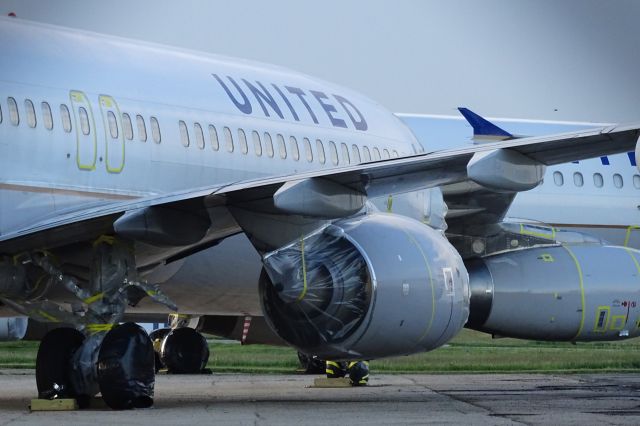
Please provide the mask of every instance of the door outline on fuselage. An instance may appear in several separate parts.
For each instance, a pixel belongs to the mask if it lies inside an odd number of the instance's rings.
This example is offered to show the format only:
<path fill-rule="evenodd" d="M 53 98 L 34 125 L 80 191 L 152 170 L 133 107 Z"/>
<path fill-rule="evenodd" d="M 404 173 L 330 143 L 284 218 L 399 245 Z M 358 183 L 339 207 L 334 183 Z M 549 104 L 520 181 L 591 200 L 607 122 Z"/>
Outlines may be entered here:
<path fill-rule="evenodd" d="M 125 163 L 125 141 L 121 115 L 117 102 L 111 96 L 105 95 L 99 95 L 99 103 L 103 122 L 105 142 L 105 160 L 106 170 L 110 173 L 119 173 L 123 170 Z M 109 111 L 113 113 L 115 117 L 117 130 L 117 138 L 111 137 L 111 129 L 108 118 Z M 117 161 L 111 160 L 112 155 Z M 112 148 L 110 152 L 110 145 Z"/>
<path fill-rule="evenodd" d="M 76 131 L 76 160 L 78 169 L 92 171 L 96 169 L 97 153 L 96 127 L 91 105 L 87 97 L 82 91 L 72 90 L 69 95 L 74 119 L 74 123 Z M 84 134 L 81 129 L 79 114 L 79 110 L 81 107 L 85 109 L 87 113 L 90 127 L 88 136 Z M 85 155 L 85 149 L 89 153 Z M 92 160 L 86 160 L 92 157 Z M 84 148 L 89 148 L 88 151 Z M 91 156 L 91 151 L 93 155 Z"/>

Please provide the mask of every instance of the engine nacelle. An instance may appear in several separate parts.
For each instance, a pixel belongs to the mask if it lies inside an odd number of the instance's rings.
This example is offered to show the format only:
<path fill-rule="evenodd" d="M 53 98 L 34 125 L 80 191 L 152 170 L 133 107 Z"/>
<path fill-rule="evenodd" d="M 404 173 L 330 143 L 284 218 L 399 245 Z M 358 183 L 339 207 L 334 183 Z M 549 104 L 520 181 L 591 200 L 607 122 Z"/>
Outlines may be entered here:
<path fill-rule="evenodd" d="M 471 287 L 471 311 L 467 327 L 501 336 L 540 340 L 571 341 L 613 340 L 640 335 L 640 252 L 631 248 L 591 244 L 532 248 L 509 252 L 474 260 L 468 263 Z"/>
<path fill-rule="evenodd" d="M 462 328 L 468 318 L 469 296 L 468 274 L 459 254 L 440 233 L 413 219 L 389 214 L 370 214 L 335 223 L 319 232 L 265 256 L 264 261 L 265 268 L 260 285 L 263 310 L 268 323 L 281 338 L 302 352 L 316 355 L 324 359 L 368 359 L 414 353 L 433 349 L 445 343 Z"/>

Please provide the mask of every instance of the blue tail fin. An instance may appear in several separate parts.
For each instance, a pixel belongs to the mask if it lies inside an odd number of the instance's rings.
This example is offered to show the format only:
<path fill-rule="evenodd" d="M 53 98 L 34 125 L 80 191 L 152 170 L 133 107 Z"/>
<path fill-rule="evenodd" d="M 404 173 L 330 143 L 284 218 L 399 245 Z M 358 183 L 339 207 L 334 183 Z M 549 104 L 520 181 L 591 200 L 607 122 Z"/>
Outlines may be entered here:
<path fill-rule="evenodd" d="M 502 129 L 475 113 L 468 109 L 463 107 L 457 108 L 460 112 L 473 128 L 473 134 L 474 138 L 480 138 L 504 140 L 514 138 L 514 136 L 508 132 Z"/>

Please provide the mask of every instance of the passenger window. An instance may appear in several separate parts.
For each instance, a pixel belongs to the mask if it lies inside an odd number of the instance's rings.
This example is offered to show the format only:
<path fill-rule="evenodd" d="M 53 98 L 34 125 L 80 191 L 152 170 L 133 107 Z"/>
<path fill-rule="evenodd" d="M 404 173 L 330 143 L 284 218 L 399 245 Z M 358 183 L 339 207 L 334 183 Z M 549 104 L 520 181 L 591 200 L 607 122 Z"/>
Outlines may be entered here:
<path fill-rule="evenodd" d="M 230 153 L 234 151 L 234 147 L 231 130 L 227 127 L 224 127 L 223 131 L 225 139 L 226 148 L 229 153 L 230 151 Z"/>
<path fill-rule="evenodd" d="M 266 153 L 268 157 L 273 157 L 274 155 L 274 150 L 271 136 L 268 132 L 264 132 L 264 141 Z"/>
<path fill-rule="evenodd" d="M 312 162 L 313 160 L 313 158 L 312 147 L 309 139 L 305 137 L 304 139 L 303 137 L 303 143 L 305 147 L 305 150 L 306 158 L 308 162 Z"/>
<path fill-rule="evenodd" d="M 623 179 L 621 175 L 616 173 L 616 174 L 613 175 L 613 179 L 614 185 L 616 188 L 622 188 L 623 186 Z"/>
<path fill-rule="evenodd" d="M 331 160 L 334 165 L 338 165 L 338 155 L 337 148 L 334 142 L 333 141 L 329 141 L 329 145 Z"/>
<path fill-rule="evenodd" d="M 155 143 L 159 144 L 160 142 L 161 144 L 161 134 L 158 120 L 154 117 L 150 117 L 150 121 L 152 133 L 152 137 Z"/>
<path fill-rule="evenodd" d="M 284 138 L 281 134 L 277 134 L 277 137 L 276 135 L 279 151 L 280 156 L 282 159 L 286 159 L 287 155 L 286 147 L 285 143 Z"/>
<path fill-rule="evenodd" d="M 245 133 L 242 129 L 238 129 L 238 134 L 241 150 L 243 154 L 247 154 L 248 152 L 248 146 Z"/>
<path fill-rule="evenodd" d="M 48 103 L 46 102 L 42 102 L 41 105 L 42 115 L 43 119 L 43 123 L 46 129 L 48 130 L 52 130 L 53 128 L 53 119 L 51 109 Z M 0 115 L 0 123 L 1 121 L 1 113 Z"/>
<path fill-rule="evenodd" d="M 556 185 L 557 186 L 561 186 L 564 184 L 564 180 L 563 175 L 561 172 L 557 171 L 553 173 L 554 182 Z"/>
<path fill-rule="evenodd" d="M 260 157 L 262 154 L 262 147 L 259 134 L 255 129 L 252 133 L 252 137 L 254 146 L 254 149 L 256 156 Z"/>
<path fill-rule="evenodd" d="M 122 119 L 123 131 L 124 135 L 127 140 L 133 140 L 133 129 L 131 119 L 129 115 L 130 114 L 124 113 L 122 115 Z"/>
<path fill-rule="evenodd" d="M 17 127 L 19 124 L 19 115 L 18 111 L 17 104 L 14 98 L 10 97 L 7 99 L 9 110 L 10 123 Z"/>
<path fill-rule="evenodd" d="M 294 136 L 290 136 L 290 149 L 292 154 L 292 158 L 296 161 L 300 160 L 299 159 L 299 150 L 296 138 Z"/>
<path fill-rule="evenodd" d="M 347 146 L 345 143 L 341 143 L 341 146 L 342 156 L 345 161 L 346 164 L 350 164 L 350 162 L 349 151 Z"/>
<path fill-rule="evenodd" d="M 78 112 L 79 110 L 80 124 L 81 130 L 84 135 L 89 135 L 90 133 L 90 126 L 89 121 L 88 114 L 85 108 L 83 107 L 79 107 Z"/>
<path fill-rule="evenodd" d="M 181 142 L 184 147 L 188 147 L 190 143 L 189 139 L 188 130 L 185 122 L 181 120 L 180 122 L 179 120 L 179 126 L 180 138 Z"/>
<path fill-rule="evenodd" d="M 115 115 L 112 111 L 108 111 L 107 118 L 108 118 L 108 122 L 110 134 L 113 139 L 117 139 L 118 137 L 118 128 L 116 119 Z"/>
<path fill-rule="evenodd" d="M 392 153 L 392 158 L 399 158 L 399 155 L 397 151 L 395 150 L 393 150 Z"/>
<path fill-rule="evenodd" d="M 211 125 L 208 126 L 210 140 L 212 147 L 213 150 L 218 151 L 219 149 L 219 144 L 218 135 L 215 126 Z"/>
<path fill-rule="evenodd" d="M 146 127 L 144 119 L 141 115 L 137 115 L 136 118 L 138 132 L 139 136 L 139 140 L 143 142 L 146 142 L 147 138 L 147 134 Z"/>
<path fill-rule="evenodd" d="M 60 107 L 61 120 L 62 122 L 63 130 L 68 133 L 72 130 L 72 126 L 71 122 L 70 113 L 67 106 L 65 104 L 61 104 Z"/>
<path fill-rule="evenodd" d="M 353 144 L 352 147 L 353 159 L 356 164 L 357 164 L 361 163 L 361 159 L 359 150 L 357 145 Z"/>
<path fill-rule="evenodd" d="M 595 173 L 593 176 L 594 183 L 595 187 L 601 188 L 601 186 L 602 188 L 604 183 L 603 176 L 599 173 Z"/>
<path fill-rule="evenodd" d="M 25 101 L 25 108 L 27 115 L 27 123 L 29 127 L 34 128 L 36 127 L 36 120 L 35 109 L 33 104 L 31 100 L 27 99 Z"/>
<path fill-rule="evenodd" d="M 317 153 L 320 164 L 325 164 L 325 160 L 326 162 L 324 147 L 322 141 L 319 139 L 316 140 L 316 145 Z"/>
<path fill-rule="evenodd" d="M 583 175 L 579 172 L 575 172 L 573 175 L 574 185 L 578 187 L 582 187 L 584 183 Z"/>
<path fill-rule="evenodd" d="M 636 189 L 640 189 L 640 175 L 634 175 L 633 178 L 633 182 L 634 186 Z"/>
<path fill-rule="evenodd" d="M 385 159 L 385 160 L 390 158 L 389 150 L 385 149 L 383 151 L 383 159 Z"/>
<path fill-rule="evenodd" d="M 198 123 L 194 123 L 194 131 L 196 139 L 197 147 L 200 149 L 204 149 L 205 145 L 203 130 L 200 124 Z"/>
<path fill-rule="evenodd" d="M 373 157 L 374 161 L 378 161 L 381 160 L 380 152 L 379 151 L 377 147 L 374 147 L 373 150 Z"/>
<path fill-rule="evenodd" d="M 363 153 L 364 161 L 366 162 L 370 162 L 371 160 L 371 155 L 368 147 L 366 146 L 364 146 L 363 149 Z"/>

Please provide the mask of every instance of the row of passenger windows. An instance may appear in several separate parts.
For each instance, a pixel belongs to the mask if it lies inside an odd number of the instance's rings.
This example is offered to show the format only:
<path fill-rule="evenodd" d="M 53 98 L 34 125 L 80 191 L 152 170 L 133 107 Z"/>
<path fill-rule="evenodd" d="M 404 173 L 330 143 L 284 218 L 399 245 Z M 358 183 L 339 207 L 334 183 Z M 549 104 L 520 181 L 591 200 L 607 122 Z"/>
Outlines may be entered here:
<path fill-rule="evenodd" d="M 259 157 L 263 155 L 273 158 L 277 149 L 279 158 L 285 159 L 289 156 L 295 161 L 299 161 L 301 156 L 298 140 L 295 136 L 288 136 L 288 148 L 283 135 L 279 133 L 275 135 L 275 146 L 272 136 L 269 132 L 261 133 L 255 130 L 250 133 L 254 154 Z M 397 151 L 374 147 L 351 145 L 351 151 L 346 143 L 340 143 L 341 156 L 339 156 L 337 143 L 328 140 L 328 155 L 332 165 L 338 165 L 341 157 L 344 164 L 359 163 L 400 157 Z M 120 129 L 116 115 L 113 111 L 107 110 L 107 119 L 109 134 L 113 139 L 119 139 L 121 130 L 126 140 L 134 140 L 134 121 L 128 113 L 122 113 L 121 117 L 122 129 Z M 234 142 L 232 130 L 225 126 L 222 131 L 225 150 L 231 153 L 236 149 L 236 143 L 241 153 L 247 155 L 250 147 L 244 129 L 237 129 L 237 135 Z M 315 150 L 310 139 L 304 136 L 302 143 L 305 159 L 310 163 L 316 160 L 321 164 L 327 163 L 325 144 L 321 139 L 315 139 Z M 94 132 L 88 110 L 83 106 L 77 106 L 79 128 L 83 135 L 87 136 Z M 48 131 L 54 128 L 54 121 L 51 107 L 46 101 L 40 104 L 43 124 Z M 34 129 L 37 124 L 36 109 L 31 99 L 25 99 L 24 106 L 28 126 Z M 12 97 L 8 97 L 7 102 L 10 122 L 17 127 L 20 122 L 20 115 L 17 101 Z M 72 121 L 70 111 L 66 104 L 60 104 L 60 118 L 63 130 L 69 134 L 72 129 Z M 200 149 L 204 149 L 206 143 L 204 129 L 196 121 L 193 125 L 194 144 Z M 135 115 L 135 126 L 139 140 L 145 142 L 147 138 L 147 130 L 145 119 L 140 115 Z M 214 152 L 220 150 L 220 142 L 215 125 L 208 125 L 208 139 Z M 189 130 L 185 121 L 179 120 L 180 139 L 183 146 L 189 147 L 191 143 Z M 157 143 L 161 143 L 161 134 L 158 120 L 152 116 L 150 122 L 152 139 Z M 2 108 L 0 104 L 0 123 L 2 123 Z"/>
<path fill-rule="evenodd" d="M 598 188 L 602 188 L 605 184 L 604 178 L 601 173 L 593 173 L 593 185 Z M 563 186 L 565 182 L 563 173 L 559 171 L 555 171 L 553 174 L 553 180 L 556 186 Z M 578 172 L 573 172 L 573 182 L 576 187 L 580 187 L 584 186 L 584 178 L 582 173 Z M 615 188 L 622 188 L 624 185 L 624 180 L 621 174 L 616 173 L 612 177 L 612 181 Z M 640 189 L 640 175 L 635 174 L 633 177 L 633 184 L 636 189 Z"/>
<path fill-rule="evenodd" d="M 299 161 L 301 157 L 301 151 L 299 147 L 298 140 L 295 136 L 288 136 L 288 148 L 283 135 L 279 133 L 275 135 L 275 146 L 271 133 L 252 130 L 251 135 L 251 143 L 255 155 L 259 157 L 264 155 L 271 158 L 275 156 L 276 148 L 280 158 L 285 159 L 290 155 L 294 161 Z M 388 149 L 379 150 L 376 146 L 370 150 L 368 146 L 362 146 L 362 153 L 357 145 L 353 144 L 350 151 L 346 143 L 340 143 L 341 157 L 345 164 L 365 162 L 399 157 L 398 152 L 394 150 L 390 153 Z M 236 149 L 236 144 L 241 153 L 245 155 L 249 153 L 249 144 L 247 135 L 243 129 L 237 129 L 237 136 L 234 143 L 233 131 L 227 126 L 222 128 L 224 148 L 231 153 Z M 313 144 L 309 138 L 303 136 L 302 141 L 304 156 L 310 164 L 316 158 L 319 163 L 324 165 L 327 160 L 324 142 L 320 139 L 315 139 L 315 158 Z M 205 149 L 205 136 L 201 125 L 195 121 L 193 125 L 193 133 L 195 140 L 195 145 L 200 149 Z M 180 120 L 178 124 L 181 142 L 184 147 L 190 147 L 191 141 L 188 127 L 185 121 Z M 208 125 L 208 136 L 212 149 L 217 152 L 220 148 L 220 142 L 216 126 Z M 329 158 L 332 164 L 339 165 L 338 147 L 335 142 L 328 141 Z"/>
<path fill-rule="evenodd" d="M 92 131 L 92 124 L 87 111 L 85 107 L 79 106 L 77 109 L 80 129 L 83 135 L 91 135 Z M 17 101 L 12 97 L 7 97 L 7 103 L 10 123 L 17 127 L 20 123 L 20 116 Z M 51 106 L 46 102 L 42 102 L 40 106 L 41 108 L 41 115 L 44 127 L 48 130 L 52 130 L 54 126 L 54 121 Z M 32 128 L 37 126 L 36 109 L 33 103 L 30 99 L 25 99 L 24 104 L 27 125 Z M 69 134 L 72 129 L 72 123 L 70 109 L 64 104 L 60 104 L 60 118 L 63 130 Z M 134 140 L 133 122 L 130 115 L 123 112 L 122 117 L 123 136 L 128 140 Z M 118 123 L 115 114 L 111 111 L 107 111 L 107 117 L 110 136 L 116 140 L 119 136 Z M 135 115 L 135 121 L 139 140 L 145 142 L 147 139 L 147 130 L 145 120 L 141 115 Z M 161 134 L 158 120 L 153 115 L 150 119 L 151 132 L 154 142 L 161 143 Z M 2 107 L 0 104 L 0 124 L 3 120 Z"/>

